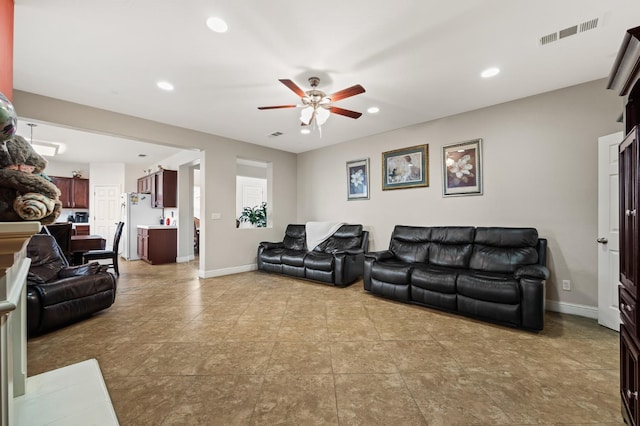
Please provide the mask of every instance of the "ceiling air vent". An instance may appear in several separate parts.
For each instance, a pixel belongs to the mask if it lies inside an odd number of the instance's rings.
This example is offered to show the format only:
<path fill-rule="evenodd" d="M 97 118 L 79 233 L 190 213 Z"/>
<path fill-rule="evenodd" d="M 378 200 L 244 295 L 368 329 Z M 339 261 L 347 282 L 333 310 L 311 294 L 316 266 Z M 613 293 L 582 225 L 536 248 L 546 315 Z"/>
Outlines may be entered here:
<path fill-rule="evenodd" d="M 582 32 L 590 30 L 597 28 L 598 24 L 598 18 L 595 18 L 588 21 L 584 22 L 580 24 L 580 30 L 578 31 Z"/>
<path fill-rule="evenodd" d="M 559 31 L 559 37 L 560 39 L 568 37 L 577 34 L 578 26 L 576 25 L 569 27 Z"/>
<path fill-rule="evenodd" d="M 543 36 L 539 38 L 539 45 L 542 46 L 555 42 L 561 39 L 565 38 L 590 30 L 597 28 L 600 21 L 599 18 L 595 18 L 563 29 Z"/>
<path fill-rule="evenodd" d="M 284 133 L 277 131 L 272 133 L 268 136 L 273 137 L 277 137 L 282 135 Z"/>
<path fill-rule="evenodd" d="M 558 36 L 557 32 L 555 32 L 544 36 L 540 38 L 540 45 L 545 45 L 549 43 L 557 41 L 558 37 Z"/>

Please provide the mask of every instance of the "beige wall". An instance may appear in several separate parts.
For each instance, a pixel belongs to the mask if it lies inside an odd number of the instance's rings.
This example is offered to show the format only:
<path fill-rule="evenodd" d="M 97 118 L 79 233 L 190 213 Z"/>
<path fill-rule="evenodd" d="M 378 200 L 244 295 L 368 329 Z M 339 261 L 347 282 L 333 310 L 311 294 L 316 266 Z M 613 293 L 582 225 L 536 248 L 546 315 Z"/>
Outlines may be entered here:
<path fill-rule="evenodd" d="M 177 147 L 202 149 L 200 169 L 202 174 L 201 191 L 201 233 L 200 276 L 210 276 L 247 270 L 255 266 L 256 248 L 260 241 L 281 241 L 286 225 L 296 220 L 296 175 L 297 159 L 295 154 L 177 127 L 16 90 L 14 94 L 14 105 L 21 116 L 78 129 Z M 273 213 L 270 217 L 274 227 L 251 230 L 240 230 L 235 227 L 235 174 L 237 157 L 273 163 Z M 210 217 L 213 212 L 221 214 L 221 220 L 214 220 Z"/>
<path fill-rule="evenodd" d="M 553 301 L 589 306 L 597 306 L 597 137 L 622 130 L 616 121 L 623 104 L 614 92 L 604 90 L 604 79 L 544 94 L 429 122 L 301 154 L 293 154 L 18 91 L 14 92 L 14 104 L 22 116 L 149 142 L 202 149 L 202 230 L 207 243 L 201 248 L 201 276 L 242 270 L 243 266 L 255 263 L 255 247 L 261 240 L 280 241 L 287 223 L 315 220 L 337 220 L 364 224 L 371 232 L 371 250 L 386 249 L 394 224 L 435 225 L 534 226 L 549 242 L 549 264 L 552 274 L 547 287 L 547 298 Z M 245 230 L 235 228 L 235 170 L 237 157 L 273 163 L 273 228 Z M 442 198 L 441 145 L 474 139 L 483 138 L 484 174 L 484 196 Z M 429 188 L 381 191 L 381 152 L 424 143 L 429 144 Z M 346 201 L 346 161 L 369 157 L 371 162 L 371 200 Z M 556 283 L 564 279 L 572 280 L 572 292 L 561 291 Z M 211 220 L 211 213 L 221 213 L 222 220 Z"/>
<path fill-rule="evenodd" d="M 443 225 L 508 226 L 531 226 L 537 228 L 541 236 L 549 240 L 548 263 L 552 273 L 547 286 L 547 300 L 597 307 L 597 137 L 621 130 L 622 125 L 615 122 L 622 109 L 621 101 L 614 92 L 605 90 L 604 79 L 568 88 L 413 126 L 301 154 L 298 158 L 298 220 L 337 220 L 364 224 L 371 232 L 371 250 L 387 249 L 394 224 L 434 226 Z M 476 138 L 483 138 L 484 195 L 442 198 L 442 146 Z M 381 191 L 381 152 L 425 143 L 429 145 L 429 187 Z M 370 157 L 371 199 L 364 201 L 346 201 L 346 170 L 345 161 Z M 562 291 L 559 285 L 564 278 L 572 280 L 572 292 Z"/>

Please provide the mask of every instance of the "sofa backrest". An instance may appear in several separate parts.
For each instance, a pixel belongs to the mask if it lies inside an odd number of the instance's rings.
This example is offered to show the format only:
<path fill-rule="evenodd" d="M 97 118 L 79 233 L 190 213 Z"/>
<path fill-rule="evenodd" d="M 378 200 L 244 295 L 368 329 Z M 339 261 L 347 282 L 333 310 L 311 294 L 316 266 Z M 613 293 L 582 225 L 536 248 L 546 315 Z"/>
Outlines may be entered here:
<path fill-rule="evenodd" d="M 67 260 L 61 250 L 54 237 L 48 234 L 36 234 L 31 237 L 27 246 L 27 255 L 31 260 L 28 276 L 28 281 L 39 284 L 48 282 L 57 279 L 59 271 L 68 266 Z"/>
<path fill-rule="evenodd" d="M 475 227 L 432 227 L 428 260 L 429 264 L 440 266 L 444 266 L 460 268 L 468 268 L 471 255 L 472 254 L 475 231 Z"/>
<path fill-rule="evenodd" d="M 289 224 L 286 229 L 284 238 L 283 240 L 283 244 L 286 249 L 297 250 L 306 250 L 306 239 L 305 224 Z"/>
<path fill-rule="evenodd" d="M 476 270 L 507 273 L 513 273 L 519 266 L 538 264 L 538 231 L 534 228 L 477 227 L 476 231 L 473 250 L 470 262 L 470 268 Z"/>
<path fill-rule="evenodd" d="M 357 249 L 362 247 L 363 239 L 363 229 L 362 225 L 342 225 L 334 234 L 315 248 L 314 251 L 329 253 L 333 252 L 335 250 L 342 250 Z"/>
<path fill-rule="evenodd" d="M 389 249 L 396 257 L 404 262 L 423 262 L 427 261 L 429 254 L 429 242 L 431 238 L 431 228 L 425 227 L 416 227 L 412 226 L 396 225 L 392 234 Z"/>

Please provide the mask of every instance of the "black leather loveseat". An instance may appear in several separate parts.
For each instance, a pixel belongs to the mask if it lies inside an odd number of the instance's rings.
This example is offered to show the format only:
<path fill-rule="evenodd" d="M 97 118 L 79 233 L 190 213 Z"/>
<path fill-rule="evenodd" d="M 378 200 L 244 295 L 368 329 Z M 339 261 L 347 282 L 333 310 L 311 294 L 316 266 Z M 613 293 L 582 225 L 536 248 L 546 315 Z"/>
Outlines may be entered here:
<path fill-rule="evenodd" d="M 362 276 L 363 272 L 364 254 L 368 248 L 368 231 L 363 231 L 362 225 L 343 225 L 330 237 L 310 251 L 307 250 L 305 224 L 289 224 L 286 229 L 284 238 L 282 242 L 261 242 L 258 247 L 257 254 L 257 262 L 259 270 L 278 273 L 333 284 L 337 286 L 344 286 L 352 283 Z"/>
<path fill-rule="evenodd" d="M 549 274 L 546 264 L 546 239 L 538 238 L 538 230 L 531 228 L 466 227 L 425 227 L 395 226 L 388 251 L 366 253 L 364 273 L 364 288 L 371 293 L 393 299 L 451 311 L 485 320 L 536 331 L 543 330 L 544 318 L 545 281 Z"/>
<path fill-rule="evenodd" d="M 42 333 L 89 316 L 94 313 L 109 307 L 114 303 L 116 292 L 116 281 L 113 275 L 106 271 L 106 266 L 102 266 L 95 262 L 77 266 L 70 266 L 53 236 L 42 234 L 37 234 L 32 236 L 27 246 L 27 256 L 32 259 L 27 279 L 26 303 L 27 307 L 27 330 L 30 335 Z"/>

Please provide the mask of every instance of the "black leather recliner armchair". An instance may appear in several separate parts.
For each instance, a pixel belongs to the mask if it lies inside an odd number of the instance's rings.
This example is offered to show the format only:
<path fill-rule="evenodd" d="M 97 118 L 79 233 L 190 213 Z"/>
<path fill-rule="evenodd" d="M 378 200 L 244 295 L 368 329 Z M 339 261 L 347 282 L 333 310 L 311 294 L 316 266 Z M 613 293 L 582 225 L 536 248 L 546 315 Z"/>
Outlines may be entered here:
<path fill-rule="evenodd" d="M 282 242 L 261 242 L 258 247 L 257 256 L 258 269 L 332 284 L 339 286 L 343 286 L 353 283 L 363 274 L 364 260 L 364 254 L 368 248 L 368 231 L 363 231 L 362 225 L 342 225 L 334 234 L 311 251 L 307 251 L 305 225 L 297 224 L 289 224 Z"/>
<path fill-rule="evenodd" d="M 39 334 L 89 316 L 112 305 L 115 300 L 116 290 L 116 278 L 97 262 L 71 267 L 52 235 L 37 234 L 32 236 L 27 246 L 27 256 L 32 259 L 27 279 L 27 330 L 29 335 Z"/>

